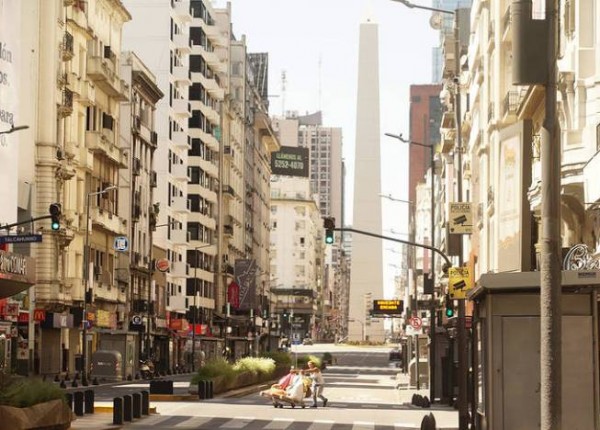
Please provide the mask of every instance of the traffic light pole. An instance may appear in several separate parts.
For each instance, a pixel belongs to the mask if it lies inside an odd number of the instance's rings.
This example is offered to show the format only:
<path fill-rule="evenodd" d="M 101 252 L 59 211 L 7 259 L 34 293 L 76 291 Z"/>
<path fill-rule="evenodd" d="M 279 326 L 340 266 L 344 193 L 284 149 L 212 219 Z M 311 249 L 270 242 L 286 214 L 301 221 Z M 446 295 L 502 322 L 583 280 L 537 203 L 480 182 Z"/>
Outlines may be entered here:
<path fill-rule="evenodd" d="M 430 250 L 438 254 L 442 258 L 443 258 L 446 264 L 446 268 L 452 267 L 452 264 L 448 256 L 439 249 L 429 245 L 423 244 L 388 236 L 378 234 L 361 230 L 351 228 L 341 227 L 339 228 L 333 228 L 334 231 L 347 232 L 359 234 L 381 239 L 395 242 L 400 243 L 407 245 Z"/>
<path fill-rule="evenodd" d="M 36 221 L 53 218 L 52 217 L 52 215 L 46 215 L 38 217 L 32 218 L 26 221 L 23 221 L 11 224 L 0 226 L 0 230 L 9 230 L 13 228 L 14 227 L 35 222 Z"/>

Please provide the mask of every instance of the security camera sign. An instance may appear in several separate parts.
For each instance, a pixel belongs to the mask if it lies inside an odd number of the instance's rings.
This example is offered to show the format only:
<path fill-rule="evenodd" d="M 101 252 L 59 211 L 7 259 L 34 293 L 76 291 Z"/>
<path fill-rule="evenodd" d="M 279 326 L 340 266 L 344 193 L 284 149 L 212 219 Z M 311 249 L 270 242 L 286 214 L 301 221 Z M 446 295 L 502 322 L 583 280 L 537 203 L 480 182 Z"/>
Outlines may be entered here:
<path fill-rule="evenodd" d="M 472 210 L 472 202 L 450 202 L 449 225 L 449 232 L 452 234 L 471 234 L 472 232 L 473 221 Z"/>
<path fill-rule="evenodd" d="M 449 279 L 448 284 L 448 293 L 451 299 L 465 299 L 468 291 L 473 288 L 473 283 L 471 279 L 469 269 L 466 267 L 453 267 L 448 269 L 448 275 Z"/>

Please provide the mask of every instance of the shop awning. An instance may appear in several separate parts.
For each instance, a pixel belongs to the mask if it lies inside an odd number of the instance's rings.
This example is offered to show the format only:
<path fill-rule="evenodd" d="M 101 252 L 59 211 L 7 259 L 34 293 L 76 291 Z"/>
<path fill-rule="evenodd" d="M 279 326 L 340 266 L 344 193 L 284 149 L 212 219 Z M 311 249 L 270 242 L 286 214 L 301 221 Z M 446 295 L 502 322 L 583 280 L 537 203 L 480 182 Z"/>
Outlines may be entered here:
<path fill-rule="evenodd" d="M 7 298 L 26 290 L 35 284 L 35 259 L 29 257 L 0 250 L 0 299 Z"/>

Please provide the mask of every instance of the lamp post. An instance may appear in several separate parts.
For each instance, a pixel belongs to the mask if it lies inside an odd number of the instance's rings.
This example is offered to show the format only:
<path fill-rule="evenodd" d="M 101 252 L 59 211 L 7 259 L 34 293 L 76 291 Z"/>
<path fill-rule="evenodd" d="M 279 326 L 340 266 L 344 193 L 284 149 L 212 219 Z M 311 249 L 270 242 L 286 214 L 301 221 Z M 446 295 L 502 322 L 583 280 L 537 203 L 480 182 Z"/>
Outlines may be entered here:
<path fill-rule="evenodd" d="M 433 287 L 430 304 L 430 376 L 430 400 L 435 403 L 435 376 L 436 342 L 435 338 L 436 324 L 435 293 L 435 258 L 432 251 L 430 272 L 430 276 L 429 280 Z M 430 183 L 431 219 L 430 232 L 431 245 L 435 247 L 435 196 L 434 192 L 435 188 L 435 153 L 433 145 L 414 142 L 404 138 L 402 134 L 397 135 L 389 133 L 385 133 L 386 136 L 394 138 L 404 143 L 418 146 L 429 149 L 430 155 L 430 162 L 431 170 Z M 415 301 L 418 310 L 418 295 Z M 406 202 L 414 206 L 414 202 Z M 417 361 L 417 370 L 420 364 Z"/>
<path fill-rule="evenodd" d="M 192 372 L 195 372 L 196 368 L 195 352 L 196 348 L 196 343 L 195 339 L 197 320 L 198 309 L 197 305 L 198 289 L 198 278 L 197 274 L 198 262 L 198 250 L 212 246 L 212 244 L 207 244 L 199 246 L 193 248 L 195 257 L 194 278 L 194 299 L 192 319 Z"/>
<path fill-rule="evenodd" d="M 456 154 L 458 167 L 457 184 L 457 201 L 462 202 L 462 152 L 461 119 L 460 82 L 460 42 L 459 33 L 458 10 L 454 11 L 424 6 L 416 5 L 407 0 L 391 0 L 400 3 L 409 8 L 413 8 L 431 11 L 454 16 L 455 62 L 455 67 L 453 79 L 456 85 L 455 104 L 456 148 Z M 468 424 L 470 419 L 468 410 L 467 387 L 468 372 L 467 365 L 468 358 L 465 319 L 465 300 L 458 300 L 457 331 L 457 346 L 459 351 L 458 368 L 458 400 L 459 422 L 459 430 L 467 430 Z M 463 263 L 462 240 L 460 241 L 459 262 L 460 267 Z M 545 0 L 549 3 L 553 4 L 555 0 Z M 555 43 L 553 39 L 548 44 Z M 545 101 L 548 103 L 548 96 Z M 556 175 L 555 170 L 552 174 Z M 432 382 L 431 387 L 435 386 Z"/>
<path fill-rule="evenodd" d="M 87 307 L 90 300 L 89 281 L 90 252 L 89 247 L 90 225 L 90 201 L 91 197 L 102 195 L 110 191 L 116 190 L 117 186 L 113 185 L 96 192 L 88 192 L 86 195 L 86 224 L 84 254 L 84 271 L 83 269 L 84 287 L 83 316 L 82 345 L 82 363 L 83 367 L 82 376 L 82 385 L 86 386 L 89 385 L 87 375 L 88 367 L 87 363 L 88 359 L 87 342 L 87 327 L 88 323 L 87 316 Z"/>

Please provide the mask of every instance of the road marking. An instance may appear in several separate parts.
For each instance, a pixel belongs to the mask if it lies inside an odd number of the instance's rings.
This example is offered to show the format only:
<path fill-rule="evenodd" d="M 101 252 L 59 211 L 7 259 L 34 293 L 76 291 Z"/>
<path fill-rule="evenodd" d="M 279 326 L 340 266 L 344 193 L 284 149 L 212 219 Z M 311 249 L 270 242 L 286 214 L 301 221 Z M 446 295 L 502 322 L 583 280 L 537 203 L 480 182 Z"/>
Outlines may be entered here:
<path fill-rule="evenodd" d="M 155 416 L 148 417 L 143 419 L 143 422 L 133 423 L 130 425 L 135 426 L 141 426 L 143 425 L 145 427 L 151 425 L 159 424 L 159 423 L 171 418 L 173 416 L 169 415 L 153 415 Z"/>
<path fill-rule="evenodd" d="M 334 426 L 335 422 L 331 420 L 314 420 L 312 425 L 307 428 L 306 430 L 329 430 Z"/>
<path fill-rule="evenodd" d="M 212 420 L 214 418 L 212 417 L 190 417 L 189 419 L 183 422 L 177 424 L 173 427 L 181 428 L 179 427 L 187 427 L 196 428 Z"/>
<path fill-rule="evenodd" d="M 293 424 L 295 420 L 294 419 L 282 418 L 274 418 L 271 423 L 264 427 L 263 429 L 280 430 L 286 429 L 287 428 Z"/>
<path fill-rule="evenodd" d="M 352 429 L 355 430 L 374 430 L 375 428 L 375 424 L 376 423 L 372 422 L 354 421 Z"/>
<path fill-rule="evenodd" d="M 219 428 L 242 428 L 249 424 L 250 422 L 254 421 L 255 417 L 234 417 L 234 418 L 227 422 L 221 425 Z"/>

